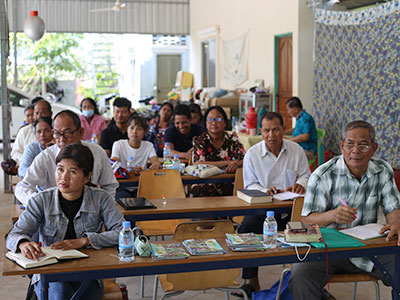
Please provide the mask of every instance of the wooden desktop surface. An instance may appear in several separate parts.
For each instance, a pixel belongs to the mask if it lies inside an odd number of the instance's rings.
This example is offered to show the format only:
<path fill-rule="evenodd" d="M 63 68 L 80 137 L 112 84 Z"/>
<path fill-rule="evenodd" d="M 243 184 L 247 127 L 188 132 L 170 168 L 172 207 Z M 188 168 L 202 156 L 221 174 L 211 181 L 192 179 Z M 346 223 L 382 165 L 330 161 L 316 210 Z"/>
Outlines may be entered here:
<path fill-rule="evenodd" d="M 88 249 L 81 249 L 79 250 L 89 255 L 89 258 L 77 259 L 66 261 L 62 261 L 56 264 L 30 269 L 25 269 L 6 258 L 3 252 L 3 262 L 2 275 L 6 276 L 13 275 L 36 274 L 50 274 L 74 272 L 99 271 L 107 272 L 107 270 L 116 269 L 136 268 L 178 265 L 196 263 L 206 263 L 209 269 L 215 269 L 210 262 L 225 262 L 237 260 L 243 260 L 255 258 L 274 258 L 291 256 L 296 260 L 296 254 L 294 248 L 284 248 L 270 249 L 266 251 L 248 252 L 234 252 L 230 250 L 223 239 L 217 239 L 221 246 L 226 250 L 226 254 L 216 255 L 191 256 L 186 259 L 154 260 L 148 257 L 142 257 L 136 256 L 134 262 L 128 263 L 119 261 L 115 247 L 105 248 L 100 250 Z M 365 250 L 370 251 L 370 255 L 374 255 L 375 250 L 393 247 L 396 247 L 396 239 L 387 243 L 383 237 L 371 240 L 363 241 L 366 246 L 357 248 L 350 248 L 330 249 L 329 252 L 344 252 L 352 252 L 349 257 L 356 257 L 358 252 L 365 256 Z M 325 255 L 325 250 L 319 250 L 312 248 L 309 255 L 316 254 Z M 300 256 L 304 255 L 307 248 L 298 248 Z M 280 259 L 276 259 L 276 264 L 280 263 Z M 159 243 L 165 243 L 168 241 L 164 241 Z M 244 262 L 243 267 L 247 265 Z M 190 268 L 186 271 L 191 271 Z"/>
<path fill-rule="evenodd" d="M 235 178 L 235 174 L 233 173 L 226 173 L 228 174 L 222 173 L 224 174 L 215 175 L 210 177 L 204 178 L 202 178 L 190 175 L 181 175 L 181 177 L 183 181 L 188 180 L 196 180 L 201 181 L 213 179 L 233 179 Z M 118 182 L 122 183 L 133 182 L 138 182 L 140 177 L 141 176 L 132 176 L 126 179 L 118 179 Z M 162 171 L 162 169 L 159 170 Z"/>

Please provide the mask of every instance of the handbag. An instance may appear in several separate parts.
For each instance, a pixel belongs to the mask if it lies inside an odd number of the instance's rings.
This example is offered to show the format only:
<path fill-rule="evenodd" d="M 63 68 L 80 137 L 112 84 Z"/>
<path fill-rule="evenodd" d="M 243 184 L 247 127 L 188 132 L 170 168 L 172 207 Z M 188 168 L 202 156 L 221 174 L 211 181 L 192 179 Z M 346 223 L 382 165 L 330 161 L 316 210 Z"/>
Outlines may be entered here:
<path fill-rule="evenodd" d="M 252 299 L 255 300 L 275 300 L 278 290 L 280 282 L 280 280 L 278 280 L 278 281 L 274 283 L 270 289 L 259 291 L 261 292 L 254 292 L 252 295 Z M 293 300 L 293 298 L 289 290 L 289 280 L 291 272 L 290 271 L 284 274 L 282 285 L 280 296 L 279 300 Z"/>
<path fill-rule="evenodd" d="M 196 164 L 188 166 L 185 168 L 185 172 L 190 175 L 202 178 L 205 178 L 220 174 L 222 173 L 222 170 L 215 166 L 203 164 Z"/>

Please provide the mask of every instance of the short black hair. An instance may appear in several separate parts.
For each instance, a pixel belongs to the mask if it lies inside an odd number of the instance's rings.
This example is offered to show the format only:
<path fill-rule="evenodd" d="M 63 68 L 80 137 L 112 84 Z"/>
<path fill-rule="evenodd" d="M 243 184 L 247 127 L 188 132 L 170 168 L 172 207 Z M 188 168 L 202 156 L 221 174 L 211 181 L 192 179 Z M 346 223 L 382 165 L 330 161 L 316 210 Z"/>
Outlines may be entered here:
<path fill-rule="evenodd" d="M 190 107 L 184 104 L 180 104 L 176 106 L 174 110 L 174 116 L 178 115 L 182 115 L 186 116 L 190 121 L 191 117 L 191 113 L 189 108 Z"/>
<path fill-rule="evenodd" d="M 41 102 L 45 103 L 49 112 L 52 112 L 52 109 L 50 103 L 42 98 L 40 99 L 39 99 L 33 104 L 35 108 L 38 104 L 38 103 L 42 103 Z"/>
<path fill-rule="evenodd" d="M 227 116 L 224 110 L 221 106 L 210 106 L 206 111 L 204 115 L 203 124 L 204 129 L 206 132 L 207 128 L 207 126 L 206 128 L 208 114 L 213 110 L 215 109 L 216 110 L 221 114 L 226 124 L 227 126 L 228 120 Z"/>
<path fill-rule="evenodd" d="M 88 101 L 93 107 L 94 105 L 94 114 L 100 115 L 98 114 L 100 114 L 97 106 L 97 102 L 93 99 L 89 97 L 87 97 L 83 99 L 80 104 L 80 109 L 82 113 L 82 108 L 84 101 Z"/>
<path fill-rule="evenodd" d="M 128 126 L 130 126 L 131 122 L 134 122 L 134 124 L 138 125 L 143 128 L 146 133 L 149 129 L 149 125 L 146 119 L 143 117 L 137 114 L 132 114 L 128 121 Z"/>
<path fill-rule="evenodd" d="M 44 98 L 40 96 L 36 96 L 38 97 L 34 97 L 31 101 L 31 104 L 34 105 L 35 105 L 35 103 L 39 101 L 44 100 Z"/>
<path fill-rule="evenodd" d="M 34 110 L 34 105 L 32 104 L 29 105 L 24 108 L 24 113 L 25 113 L 29 110 Z"/>
<path fill-rule="evenodd" d="M 276 112 L 266 112 L 261 118 L 260 124 L 262 124 L 263 119 L 269 120 L 278 119 L 280 123 L 281 126 L 285 125 L 284 124 L 283 120 L 282 115 Z"/>
<path fill-rule="evenodd" d="M 131 101 L 126 98 L 122 97 L 118 97 L 114 100 L 113 105 L 113 106 L 118 107 L 127 107 L 129 111 L 130 110 L 132 105 Z"/>
<path fill-rule="evenodd" d="M 64 115 L 65 114 L 69 116 L 73 121 L 74 125 L 77 128 L 75 129 L 80 129 L 81 127 L 81 122 L 79 116 L 74 112 L 70 110 L 63 110 L 56 114 L 56 115 L 53 120 L 53 124 L 54 126 L 54 122 L 60 115 Z"/>
<path fill-rule="evenodd" d="M 70 144 L 64 147 L 59 153 L 56 158 L 56 165 L 63 159 L 72 159 L 79 168 L 83 170 L 84 176 L 88 176 L 91 171 L 92 173 L 94 162 L 94 158 L 92 153 L 90 149 L 86 146 L 80 143 L 73 143 L 75 144 Z"/>
<path fill-rule="evenodd" d="M 32 124 L 35 130 L 36 133 L 36 127 L 38 123 L 42 121 L 43 122 L 47 123 L 50 127 L 51 129 L 53 128 L 52 124 L 52 120 L 50 116 L 46 116 L 48 117 L 42 117 L 34 121 L 33 124 Z"/>
<path fill-rule="evenodd" d="M 160 110 L 165 106 L 169 106 L 171 110 L 172 114 L 174 110 L 172 103 L 168 102 L 163 102 L 161 105 L 159 110 Z"/>
<path fill-rule="evenodd" d="M 190 103 L 192 104 L 189 104 L 189 108 L 191 113 L 198 113 L 202 119 L 202 114 L 201 109 L 199 105 L 194 103 Z"/>
<path fill-rule="evenodd" d="M 302 104 L 299 98 L 297 97 L 293 97 L 289 98 L 286 102 L 286 105 L 290 106 L 289 107 L 289 108 L 293 108 L 296 107 L 300 109 L 304 109 L 303 108 Z"/>

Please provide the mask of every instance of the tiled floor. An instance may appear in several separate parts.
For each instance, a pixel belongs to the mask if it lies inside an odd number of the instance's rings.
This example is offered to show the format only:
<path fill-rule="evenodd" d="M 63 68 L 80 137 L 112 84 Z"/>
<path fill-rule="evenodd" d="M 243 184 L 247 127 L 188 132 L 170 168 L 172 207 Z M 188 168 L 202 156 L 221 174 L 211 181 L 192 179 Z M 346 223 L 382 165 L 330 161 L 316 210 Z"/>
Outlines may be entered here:
<path fill-rule="evenodd" d="M 0 275 L 0 300 L 25 299 L 25 295 L 28 282 L 27 278 L 19 276 L 5 277 Z M 11 227 L 10 214 L 10 206 L 13 202 L 13 194 L 3 193 L 3 172 L 0 170 L 0 233 L 0 248 L 4 249 L 4 237 Z M 269 288 L 279 277 L 283 266 L 278 264 L 278 266 L 260 267 L 260 274 L 261 284 L 263 289 Z M 186 292 L 173 299 L 192 299 L 196 300 L 225 299 L 225 294 L 219 291 L 211 290 L 204 292 L 200 291 L 192 292 Z M 140 277 L 134 277 L 130 278 L 121 278 L 116 281 L 127 285 L 129 299 L 139 299 L 140 281 Z M 352 284 L 331 284 L 331 293 L 338 299 L 351 299 L 352 289 Z M 357 299 L 366 300 L 370 300 L 375 299 L 375 292 L 373 283 L 360 283 L 358 287 Z M 144 299 L 152 299 L 154 276 L 145 276 L 145 295 Z M 381 284 L 381 299 L 391 299 L 390 294 L 390 289 Z M 0 263 L 3 259 L 3 256 L 0 256 Z M 162 292 L 159 291 L 159 299 Z M 238 299 L 235 296 L 230 299 Z"/>

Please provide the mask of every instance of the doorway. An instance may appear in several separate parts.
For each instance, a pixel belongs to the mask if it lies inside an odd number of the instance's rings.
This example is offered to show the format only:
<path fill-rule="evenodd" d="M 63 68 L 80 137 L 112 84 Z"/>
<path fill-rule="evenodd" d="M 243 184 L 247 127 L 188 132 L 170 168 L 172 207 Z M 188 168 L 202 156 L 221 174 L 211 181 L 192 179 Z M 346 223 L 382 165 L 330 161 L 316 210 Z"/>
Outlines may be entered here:
<path fill-rule="evenodd" d="M 181 70 L 181 55 L 157 55 L 157 102 L 161 103 L 168 99 L 167 98 L 168 93 L 175 87 L 177 72 Z"/>
<path fill-rule="evenodd" d="M 282 115 L 284 123 L 285 129 L 292 129 L 292 117 L 288 114 L 286 106 L 286 102 L 292 95 L 292 32 L 287 34 L 279 35 L 275 36 L 275 74 L 274 85 L 275 103 L 276 111 Z"/>

